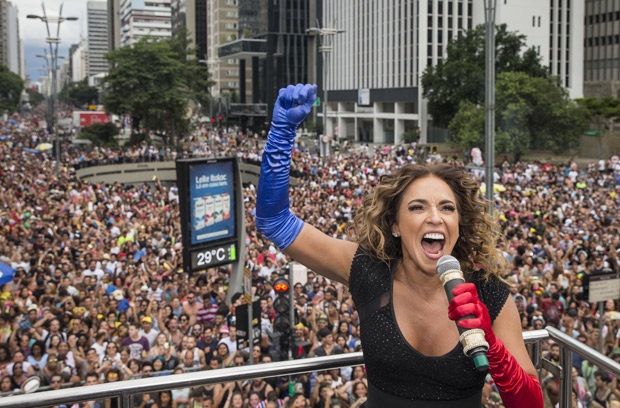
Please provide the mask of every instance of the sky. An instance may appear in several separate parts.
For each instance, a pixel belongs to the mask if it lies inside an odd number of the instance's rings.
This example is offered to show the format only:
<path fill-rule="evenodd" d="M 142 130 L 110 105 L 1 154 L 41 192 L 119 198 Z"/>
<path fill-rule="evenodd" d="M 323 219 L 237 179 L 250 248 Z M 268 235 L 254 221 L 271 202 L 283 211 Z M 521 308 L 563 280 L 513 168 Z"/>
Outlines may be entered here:
<path fill-rule="evenodd" d="M 26 19 L 27 14 L 43 15 L 41 0 L 10 0 L 18 9 L 20 35 L 23 42 L 26 65 L 26 71 L 31 81 L 36 81 L 43 73 L 38 70 L 46 68 L 44 59 L 35 57 L 38 54 L 42 54 L 44 49 L 49 53 L 49 47 L 45 40 L 47 36 L 45 23 L 38 19 Z M 58 16 L 60 5 L 63 4 L 62 17 L 78 17 L 78 21 L 64 21 L 60 26 L 60 41 L 58 54 L 68 58 L 68 50 L 71 45 L 79 42 L 81 37 L 86 38 L 86 8 L 87 0 L 43 0 L 48 17 L 54 17 Z M 57 27 L 55 23 L 49 23 L 50 30 L 55 37 Z"/>

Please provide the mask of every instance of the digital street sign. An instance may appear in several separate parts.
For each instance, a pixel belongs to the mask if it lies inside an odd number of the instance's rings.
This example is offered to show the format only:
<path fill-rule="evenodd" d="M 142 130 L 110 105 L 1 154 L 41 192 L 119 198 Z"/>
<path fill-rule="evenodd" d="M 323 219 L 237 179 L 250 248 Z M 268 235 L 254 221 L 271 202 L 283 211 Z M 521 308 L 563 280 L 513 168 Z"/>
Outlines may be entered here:
<path fill-rule="evenodd" d="M 240 247 L 239 237 L 243 236 L 242 230 L 243 203 L 239 201 L 241 184 L 237 158 L 202 159 L 181 159 L 176 162 L 183 246 L 183 266 L 188 272 L 204 270 L 211 267 L 238 262 Z"/>
<path fill-rule="evenodd" d="M 214 163 L 194 164 L 189 164 L 189 189 L 191 224 L 190 233 L 192 245 L 200 244 L 216 240 L 234 237 L 235 233 L 234 195 L 233 162 L 228 161 Z"/>

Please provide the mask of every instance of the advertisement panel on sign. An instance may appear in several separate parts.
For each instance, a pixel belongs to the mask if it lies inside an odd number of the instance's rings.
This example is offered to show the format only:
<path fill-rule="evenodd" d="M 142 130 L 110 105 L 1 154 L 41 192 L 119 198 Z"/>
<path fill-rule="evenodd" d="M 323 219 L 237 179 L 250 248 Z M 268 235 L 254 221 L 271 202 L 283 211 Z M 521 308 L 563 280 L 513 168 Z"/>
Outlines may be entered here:
<path fill-rule="evenodd" d="M 231 161 L 204 164 L 194 164 L 189 166 L 189 178 L 190 212 L 191 226 L 190 230 L 191 244 L 193 245 L 221 239 L 229 238 L 235 236 L 235 212 L 230 210 L 234 208 L 234 197 L 233 166 Z"/>
<path fill-rule="evenodd" d="M 110 122 L 110 117 L 103 112 L 81 111 L 77 111 L 73 113 L 74 115 L 74 125 L 80 127 L 89 126 L 93 124 L 99 124 L 106 123 Z"/>

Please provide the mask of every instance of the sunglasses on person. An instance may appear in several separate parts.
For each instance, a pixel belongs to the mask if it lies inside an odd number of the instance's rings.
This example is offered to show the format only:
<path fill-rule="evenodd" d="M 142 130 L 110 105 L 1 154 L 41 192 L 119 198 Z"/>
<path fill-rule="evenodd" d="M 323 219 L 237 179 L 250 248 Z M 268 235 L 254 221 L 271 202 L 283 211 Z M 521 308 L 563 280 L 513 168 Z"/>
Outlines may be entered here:
<path fill-rule="evenodd" d="M 61 380 L 52 380 L 51 379 L 50 384 L 56 384 L 61 383 Z"/>
<path fill-rule="evenodd" d="M 109 373 L 108 376 L 108 378 L 117 378 L 118 376 L 118 374 L 116 373 Z"/>

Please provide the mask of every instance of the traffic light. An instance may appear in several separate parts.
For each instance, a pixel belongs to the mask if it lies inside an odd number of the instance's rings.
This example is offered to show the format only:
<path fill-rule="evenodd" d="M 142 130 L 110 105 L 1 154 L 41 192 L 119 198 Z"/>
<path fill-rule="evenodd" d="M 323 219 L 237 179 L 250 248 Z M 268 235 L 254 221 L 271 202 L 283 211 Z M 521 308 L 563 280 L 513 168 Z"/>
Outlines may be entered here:
<path fill-rule="evenodd" d="M 282 353 L 287 353 L 290 345 L 290 339 L 292 324 L 290 317 L 291 302 L 290 297 L 290 288 L 289 281 L 283 277 L 278 277 L 274 283 L 274 289 L 276 294 L 276 298 L 274 302 L 274 309 L 276 313 L 273 326 L 275 331 L 279 333 L 280 337 L 280 348 Z"/>

